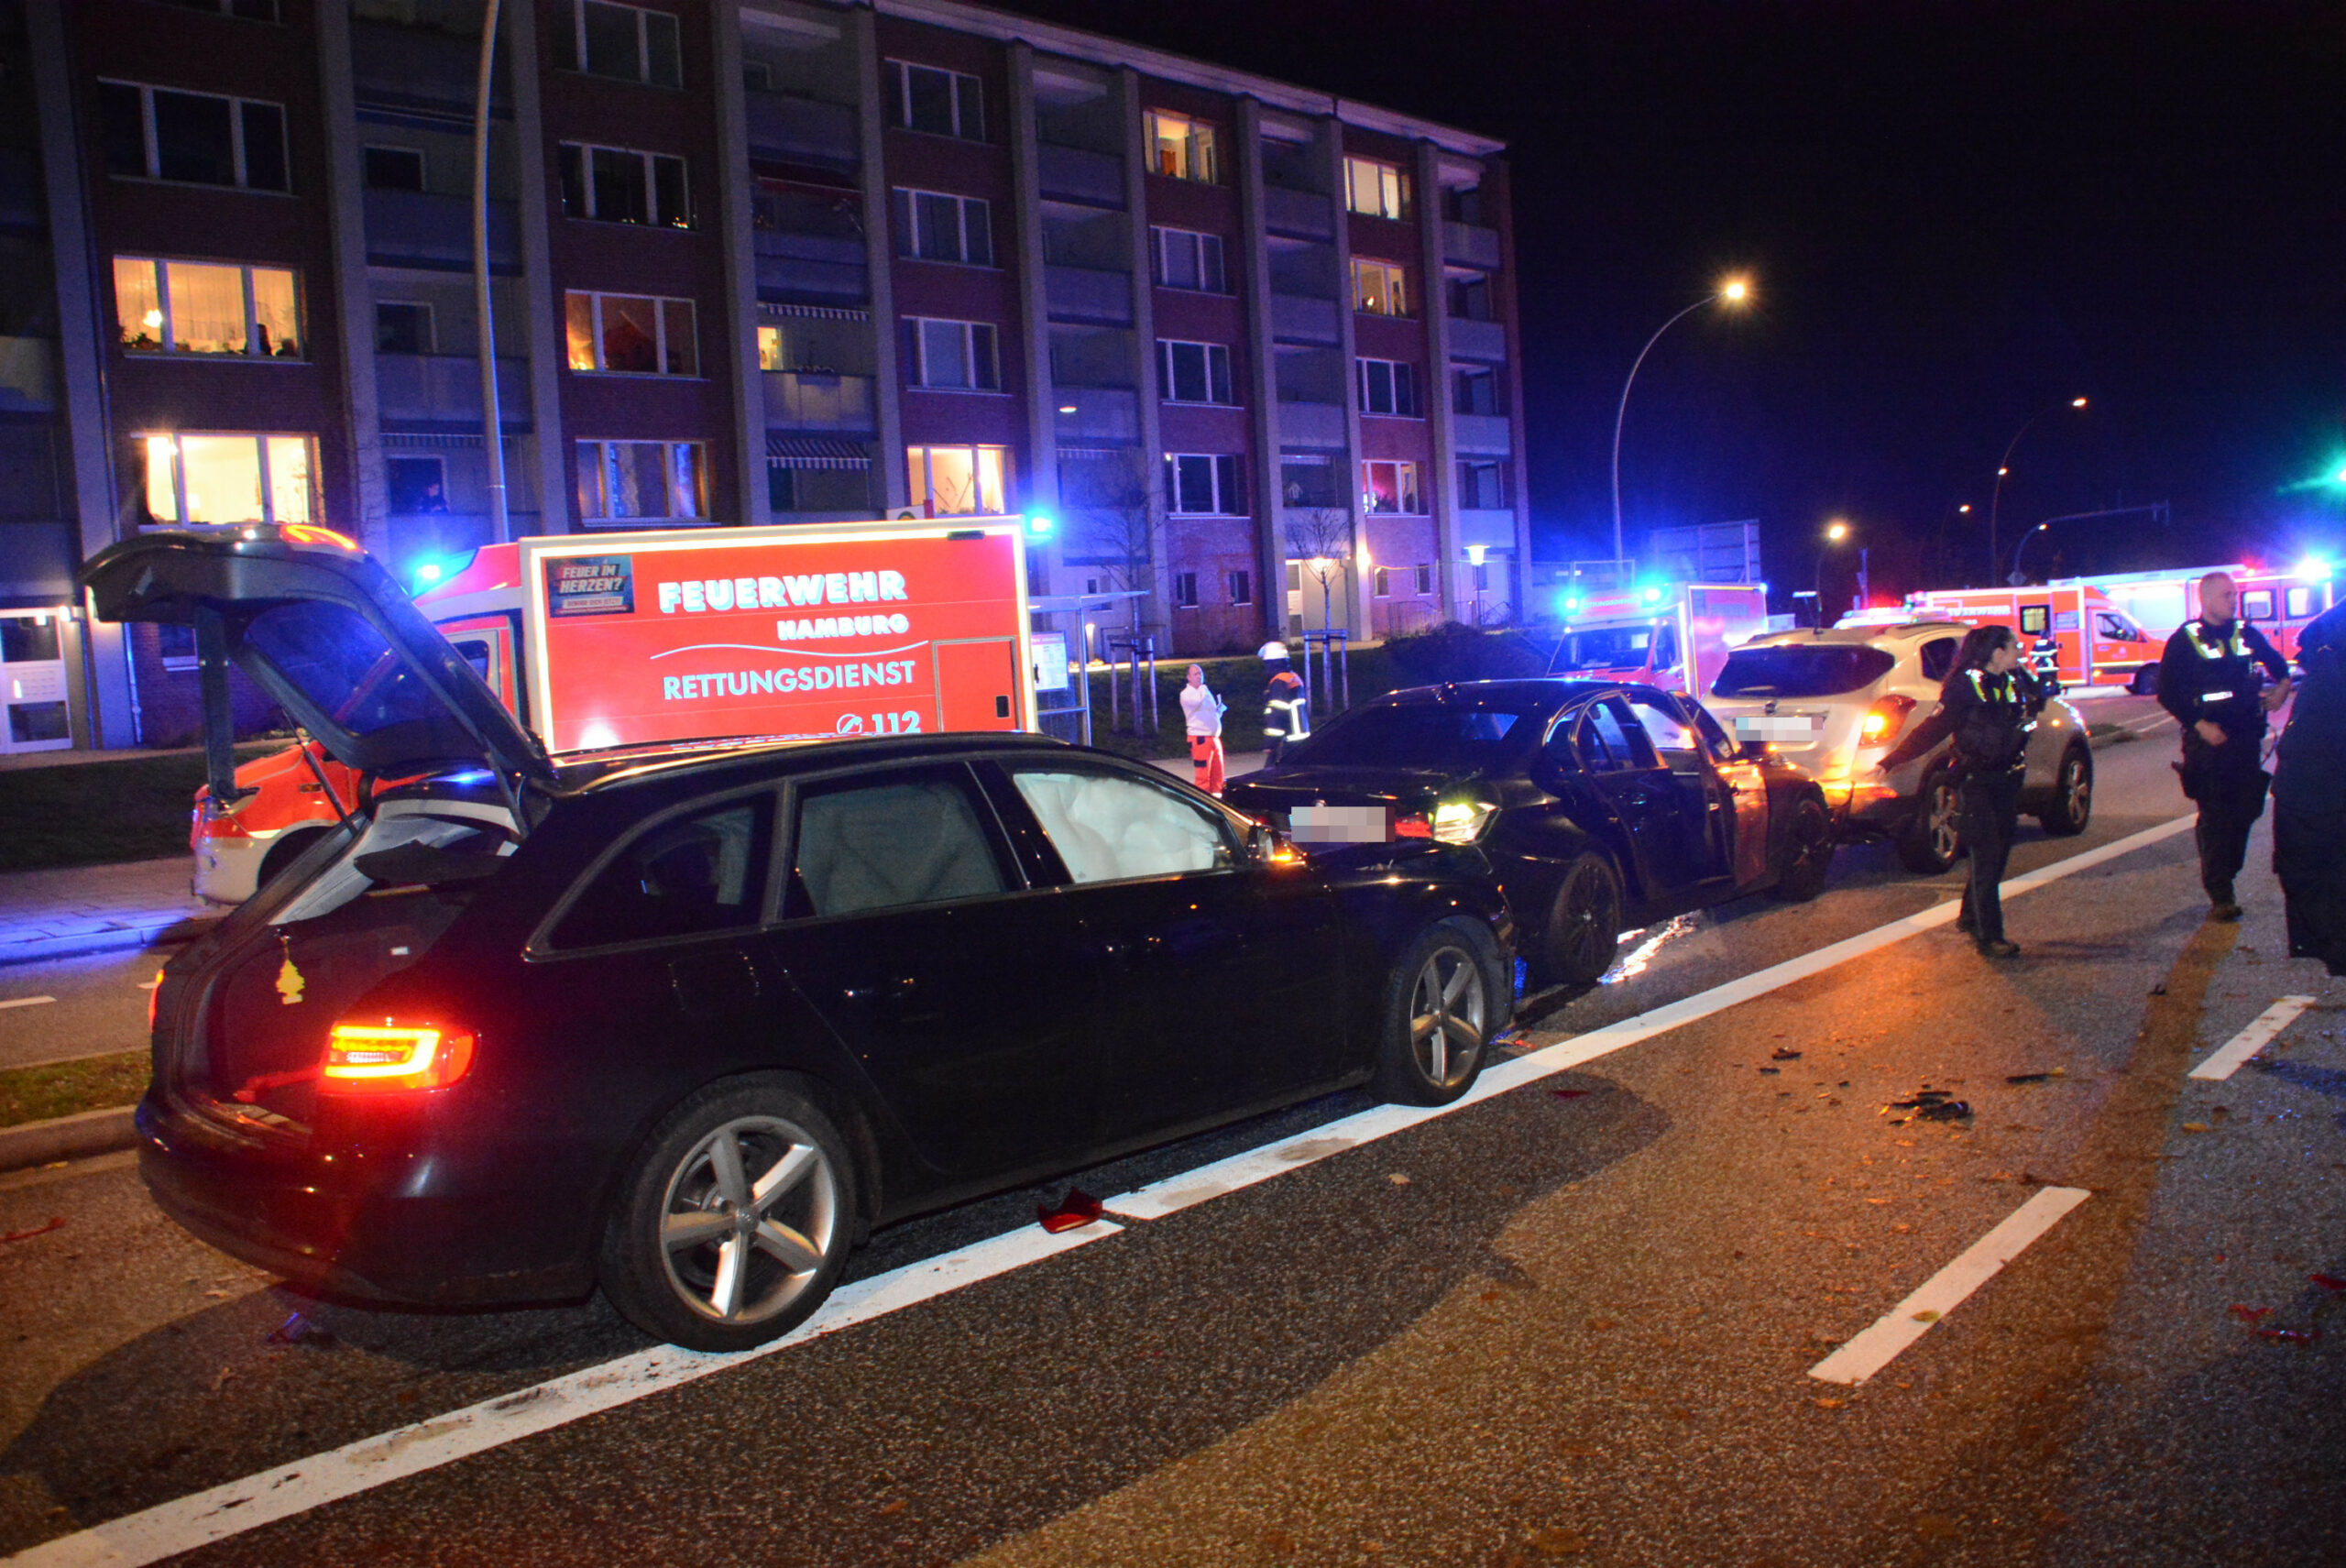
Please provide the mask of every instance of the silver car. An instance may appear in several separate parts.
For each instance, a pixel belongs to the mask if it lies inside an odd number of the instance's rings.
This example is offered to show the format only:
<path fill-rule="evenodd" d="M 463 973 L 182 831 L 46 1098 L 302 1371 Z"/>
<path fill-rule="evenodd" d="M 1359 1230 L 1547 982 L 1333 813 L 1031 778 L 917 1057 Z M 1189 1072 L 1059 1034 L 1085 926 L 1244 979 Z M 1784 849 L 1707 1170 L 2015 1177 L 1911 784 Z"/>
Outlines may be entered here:
<path fill-rule="evenodd" d="M 1772 753 L 1805 770 L 1821 784 L 1844 839 L 1891 839 L 1906 867 L 1918 872 L 1943 872 L 1962 854 L 1956 790 L 1946 742 L 1886 776 L 1874 772 L 1880 758 L 1902 736 L 1936 709 L 1939 687 L 1952 667 L 1968 625 L 1946 621 L 1774 632 L 1749 641 L 1731 653 L 1705 698 L 1705 706 L 1746 744 L 1764 744 Z M 2049 835 L 2074 836 L 2088 826 L 2094 766 L 2084 721 L 2072 706 L 2055 696 L 2040 713 L 2028 740 L 2021 810 L 2036 817 Z"/>

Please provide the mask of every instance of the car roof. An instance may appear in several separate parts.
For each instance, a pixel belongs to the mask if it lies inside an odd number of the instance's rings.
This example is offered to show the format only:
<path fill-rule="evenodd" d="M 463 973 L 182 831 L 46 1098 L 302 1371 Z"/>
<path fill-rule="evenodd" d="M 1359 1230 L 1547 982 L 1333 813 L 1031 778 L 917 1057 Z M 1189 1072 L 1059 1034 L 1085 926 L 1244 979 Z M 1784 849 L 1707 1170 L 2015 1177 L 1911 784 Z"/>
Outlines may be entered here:
<path fill-rule="evenodd" d="M 587 755 L 569 755 L 560 760 L 561 781 L 567 793 L 587 793 L 685 777 L 702 777 L 720 786 L 733 772 L 774 778 L 850 764 L 873 764 L 911 760 L 949 760 L 1036 749 L 1080 750 L 1049 736 L 1022 732 L 969 732 L 828 740 L 765 740 L 682 742 Z"/>
<path fill-rule="evenodd" d="M 1440 683 L 1398 689 L 1374 699 L 1382 704 L 1447 702 L 1560 707 L 1580 698 L 1625 688 L 1628 683 L 1554 677 L 1525 677 Z"/>
<path fill-rule="evenodd" d="M 1796 630 L 1764 634 L 1750 639 L 1742 647 L 1788 647 L 1816 643 L 1854 645 L 1924 641 L 1949 635 L 1960 636 L 1972 629 L 1968 623 L 1933 619 L 1890 625 L 1837 627 L 1822 630 Z"/>

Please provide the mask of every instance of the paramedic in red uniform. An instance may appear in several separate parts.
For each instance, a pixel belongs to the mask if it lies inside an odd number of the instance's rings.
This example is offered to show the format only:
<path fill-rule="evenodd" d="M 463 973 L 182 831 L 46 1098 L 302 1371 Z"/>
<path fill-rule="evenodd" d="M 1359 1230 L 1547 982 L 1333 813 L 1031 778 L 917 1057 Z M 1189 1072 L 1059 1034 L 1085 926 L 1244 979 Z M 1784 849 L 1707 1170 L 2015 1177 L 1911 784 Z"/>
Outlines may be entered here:
<path fill-rule="evenodd" d="M 2198 806 L 2197 838 L 2204 888 L 2210 901 L 2212 919 L 2230 922 L 2242 918 L 2233 882 L 2243 864 L 2250 830 L 2264 812 L 2270 775 L 2261 766 L 2268 715 L 2289 696 L 2289 666 L 2260 631 L 2235 618 L 2238 587 L 2230 576 L 2219 571 L 2201 578 L 2198 588 L 2202 615 L 2178 628 L 2165 644 L 2158 676 L 2157 699 L 2180 725 L 2183 758 L 2178 769 L 2184 792 Z M 2260 693 L 2260 665 L 2275 683 Z"/>

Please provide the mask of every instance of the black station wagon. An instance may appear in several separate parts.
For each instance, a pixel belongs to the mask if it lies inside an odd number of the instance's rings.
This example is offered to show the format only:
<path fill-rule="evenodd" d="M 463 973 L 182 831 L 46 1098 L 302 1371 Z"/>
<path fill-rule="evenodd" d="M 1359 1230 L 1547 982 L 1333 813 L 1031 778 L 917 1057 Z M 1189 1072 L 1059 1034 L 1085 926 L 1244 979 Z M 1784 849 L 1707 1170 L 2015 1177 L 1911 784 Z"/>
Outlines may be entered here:
<path fill-rule="evenodd" d="M 336 757 L 376 781 L 351 817 L 168 967 L 156 998 L 152 1083 L 137 1113 L 142 1175 L 161 1209 L 199 1237 L 313 1289 L 372 1301 L 481 1304 L 575 1299 L 597 1287 L 646 1332 L 696 1348 L 732 1349 L 775 1337 L 816 1310 L 870 1228 L 1347 1085 L 1429 1104 L 1464 1094 L 1512 1011 L 1511 921 L 1467 851 L 1404 844 L 1307 860 L 1256 824 L 1154 769 L 1027 735 L 962 735 L 548 757 L 374 562 L 356 552 L 253 529 L 146 533 L 98 556 L 85 574 L 101 617 L 192 624 L 202 663 L 215 799 L 232 800 L 226 672 L 237 664 Z"/>

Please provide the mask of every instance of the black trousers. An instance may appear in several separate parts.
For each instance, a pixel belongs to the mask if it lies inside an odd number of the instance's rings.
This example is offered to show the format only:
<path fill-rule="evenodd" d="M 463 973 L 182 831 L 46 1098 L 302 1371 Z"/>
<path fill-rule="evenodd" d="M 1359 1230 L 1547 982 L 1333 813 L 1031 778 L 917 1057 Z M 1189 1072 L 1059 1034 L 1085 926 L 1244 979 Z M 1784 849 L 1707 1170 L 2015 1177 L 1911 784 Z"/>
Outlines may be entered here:
<path fill-rule="evenodd" d="M 1959 787 L 1960 831 L 1970 872 L 1961 910 L 1962 919 L 1970 926 L 1975 940 L 1985 942 L 2004 938 L 2000 890 L 2016 826 L 2023 773 L 2009 771 L 1965 776 Z"/>
<path fill-rule="evenodd" d="M 2274 867 L 2284 891 L 2291 957 L 2319 958 L 2332 976 L 2346 975 L 2346 813 L 2296 810 L 2277 800 L 2275 806 Z"/>
<path fill-rule="evenodd" d="M 2232 769 L 2207 771 L 2195 780 L 2193 797 L 2199 806 L 2196 830 L 2203 886 L 2212 904 L 2235 903 L 2234 880 L 2244 864 L 2247 843 L 2253 827 L 2264 813 L 2270 775 L 2261 770 Z"/>

